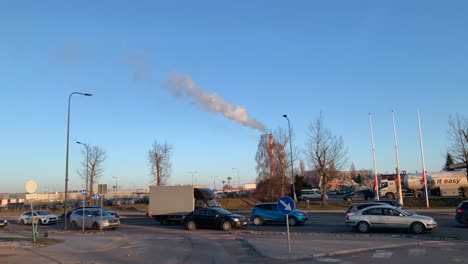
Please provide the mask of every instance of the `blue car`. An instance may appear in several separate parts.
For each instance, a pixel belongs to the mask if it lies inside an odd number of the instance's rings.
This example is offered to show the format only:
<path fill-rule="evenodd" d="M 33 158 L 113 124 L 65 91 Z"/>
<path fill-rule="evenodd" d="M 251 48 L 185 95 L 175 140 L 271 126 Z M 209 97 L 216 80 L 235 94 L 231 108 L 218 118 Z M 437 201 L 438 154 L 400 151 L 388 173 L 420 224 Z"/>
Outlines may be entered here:
<path fill-rule="evenodd" d="M 286 223 L 286 215 L 282 214 L 278 209 L 277 203 L 262 203 L 260 204 L 256 204 L 253 209 L 250 218 L 254 225 L 258 226 L 268 222 L 277 223 Z M 293 210 L 289 215 L 289 225 L 293 226 L 304 223 L 308 221 L 308 216 L 306 212 L 299 210 Z"/>

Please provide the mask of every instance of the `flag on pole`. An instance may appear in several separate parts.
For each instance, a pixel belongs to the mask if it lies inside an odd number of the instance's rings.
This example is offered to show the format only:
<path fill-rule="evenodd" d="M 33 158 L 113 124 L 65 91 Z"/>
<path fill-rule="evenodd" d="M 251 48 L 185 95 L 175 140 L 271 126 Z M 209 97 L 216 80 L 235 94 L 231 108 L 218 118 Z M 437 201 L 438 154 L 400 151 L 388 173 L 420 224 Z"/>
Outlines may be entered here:
<path fill-rule="evenodd" d="M 426 185 L 427 182 L 426 177 L 426 173 L 423 169 L 422 176 L 422 184 Z"/>
<path fill-rule="evenodd" d="M 378 188 L 377 189 L 378 185 L 378 182 L 377 175 L 374 175 L 374 179 L 373 188 L 376 192 Z"/>

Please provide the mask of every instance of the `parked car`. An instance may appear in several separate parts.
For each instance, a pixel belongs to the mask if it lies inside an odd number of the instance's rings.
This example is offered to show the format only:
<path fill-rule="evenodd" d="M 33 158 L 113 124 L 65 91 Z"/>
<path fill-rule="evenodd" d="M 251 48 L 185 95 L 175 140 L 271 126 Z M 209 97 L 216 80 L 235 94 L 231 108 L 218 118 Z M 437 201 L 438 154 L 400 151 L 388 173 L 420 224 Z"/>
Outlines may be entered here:
<path fill-rule="evenodd" d="M 105 209 L 107 208 L 102 207 L 103 213 L 104 212 L 106 212 L 118 218 L 120 217 L 118 212 L 113 211 L 109 210 Z M 76 210 L 84 208 L 81 206 L 79 207 L 77 207 L 67 212 L 67 218 L 69 218 L 72 213 Z M 101 207 L 99 206 L 85 206 L 85 209 L 100 209 Z"/>
<path fill-rule="evenodd" d="M 344 196 L 343 199 L 348 202 L 352 202 L 356 200 L 371 200 L 375 198 L 375 194 L 374 190 L 370 189 L 364 189 L 366 190 L 362 190 L 351 192 L 351 193 Z"/>
<path fill-rule="evenodd" d="M 36 210 L 38 211 L 33 211 L 33 214 L 34 218 L 39 218 L 39 224 L 44 224 L 42 225 L 49 224 L 56 224 L 58 221 L 58 216 L 44 210 Z M 32 223 L 31 211 L 28 211 L 21 214 L 18 219 L 18 223 L 19 223 L 23 225 L 29 224 L 33 224 Z"/>
<path fill-rule="evenodd" d="M 229 231 L 232 227 L 239 228 L 243 226 L 247 225 L 247 218 L 244 216 L 232 213 L 222 208 L 218 207 L 214 207 L 210 208 L 199 208 L 192 212 L 188 214 L 185 218 L 183 222 L 187 230 L 194 230 L 198 228 L 210 228 L 221 229 L 225 231 Z"/>
<path fill-rule="evenodd" d="M 457 222 L 466 226 L 467 228 L 468 226 L 468 200 L 464 200 L 466 201 L 463 201 L 457 206 L 455 218 Z"/>
<path fill-rule="evenodd" d="M 7 220 L 3 218 L 0 218 L 0 228 L 3 228 L 7 226 L 8 224 Z"/>
<path fill-rule="evenodd" d="M 305 189 L 301 190 L 300 194 L 299 199 L 303 201 L 314 200 L 318 200 L 322 198 L 322 193 L 319 189 L 313 188 L 315 189 Z M 328 199 L 328 196 L 327 197 Z"/>
<path fill-rule="evenodd" d="M 105 229 L 110 229 L 114 230 L 119 227 L 120 223 L 120 219 L 116 217 L 104 211 L 103 211 L 101 216 L 101 210 L 94 208 L 89 208 L 85 207 L 85 209 L 78 209 L 73 211 L 70 216 L 70 224 L 72 230 L 77 230 L 83 227 L 83 221 L 84 223 L 84 228 L 87 229 L 99 230 L 100 228 Z"/>
<path fill-rule="evenodd" d="M 373 229 L 385 229 L 408 230 L 414 233 L 419 234 L 427 230 L 431 230 L 437 228 L 438 224 L 433 218 L 426 216 L 420 215 L 391 206 L 383 204 L 372 206 L 360 210 L 353 213 L 349 213 L 346 217 L 346 224 L 354 228 L 359 232 L 366 233 Z"/>
<path fill-rule="evenodd" d="M 281 213 L 278 209 L 277 203 L 262 203 L 260 204 L 256 204 L 253 209 L 251 213 L 251 217 L 250 218 L 254 225 L 258 226 L 268 222 L 285 223 L 286 221 L 285 215 Z M 302 224 L 308 221 L 308 215 L 306 212 L 299 210 L 294 210 L 288 215 L 289 225 L 294 226 L 300 224 Z"/>

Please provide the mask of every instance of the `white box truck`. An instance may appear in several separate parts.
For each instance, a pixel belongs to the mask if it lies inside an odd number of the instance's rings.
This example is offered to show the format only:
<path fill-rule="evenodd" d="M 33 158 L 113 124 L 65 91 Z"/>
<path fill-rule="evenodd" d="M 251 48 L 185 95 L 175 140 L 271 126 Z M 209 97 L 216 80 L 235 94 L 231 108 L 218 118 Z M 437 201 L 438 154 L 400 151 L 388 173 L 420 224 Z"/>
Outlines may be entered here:
<path fill-rule="evenodd" d="M 150 186 L 148 211 L 147 215 L 154 218 L 163 225 L 167 225 L 172 223 L 181 224 L 187 214 L 198 208 L 209 207 L 218 207 L 219 205 L 215 199 L 215 195 L 211 189 L 203 186 Z"/>

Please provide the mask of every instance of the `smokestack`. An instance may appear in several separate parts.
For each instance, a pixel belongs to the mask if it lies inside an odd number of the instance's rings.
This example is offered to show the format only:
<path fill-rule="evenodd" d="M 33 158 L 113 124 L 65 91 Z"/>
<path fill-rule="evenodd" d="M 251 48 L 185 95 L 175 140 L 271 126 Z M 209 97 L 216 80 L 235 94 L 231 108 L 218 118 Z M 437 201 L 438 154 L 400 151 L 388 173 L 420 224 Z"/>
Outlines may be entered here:
<path fill-rule="evenodd" d="M 274 145 L 273 136 L 270 132 L 269 137 L 269 149 L 270 167 L 270 172 L 272 177 L 274 176 L 275 172 L 275 168 L 274 163 L 275 159 L 274 154 Z"/>
<path fill-rule="evenodd" d="M 225 101 L 221 96 L 216 93 L 207 93 L 197 86 L 190 76 L 180 73 L 176 73 L 169 76 L 167 88 L 171 90 L 177 98 L 187 98 L 200 108 L 206 111 L 214 113 L 220 113 L 224 116 L 245 126 L 251 127 L 263 132 L 266 130 L 264 125 L 255 119 L 250 118 L 245 108 L 239 105 L 234 107 L 232 103 Z"/>

